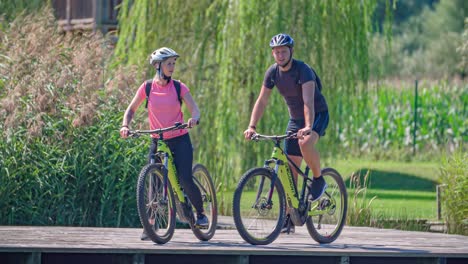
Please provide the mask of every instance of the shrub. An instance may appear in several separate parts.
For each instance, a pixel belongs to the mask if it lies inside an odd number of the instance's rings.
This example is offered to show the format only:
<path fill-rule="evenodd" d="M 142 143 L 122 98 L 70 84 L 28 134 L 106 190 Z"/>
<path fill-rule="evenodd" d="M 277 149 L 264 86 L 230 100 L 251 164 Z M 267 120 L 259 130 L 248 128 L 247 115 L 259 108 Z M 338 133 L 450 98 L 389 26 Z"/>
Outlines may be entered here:
<path fill-rule="evenodd" d="M 0 181 L 0 208 L 6 208 L 0 212 L 0 224 L 120 226 L 132 226 L 139 225 L 134 198 L 136 178 L 139 169 L 146 160 L 147 141 L 124 141 L 119 138 L 118 131 L 122 116 L 122 108 L 126 107 L 131 98 L 127 98 L 128 89 L 134 89 L 137 76 L 131 68 L 126 69 L 116 68 L 113 79 L 107 79 L 107 63 L 111 55 L 111 50 L 106 39 L 98 33 L 86 32 L 65 33 L 60 31 L 50 8 L 45 8 L 34 14 L 18 16 L 5 31 L 0 31 Z"/>
<path fill-rule="evenodd" d="M 441 199 L 444 210 L 444 216 L 447 226 L 448 233 L 453 233 L 465 235 L 468 235 L 468 157 L 468 153 L 464 152 L 458 152 L 446 158 L 443 163 L 440 169 L 440 179 L 444 186 Z"/>

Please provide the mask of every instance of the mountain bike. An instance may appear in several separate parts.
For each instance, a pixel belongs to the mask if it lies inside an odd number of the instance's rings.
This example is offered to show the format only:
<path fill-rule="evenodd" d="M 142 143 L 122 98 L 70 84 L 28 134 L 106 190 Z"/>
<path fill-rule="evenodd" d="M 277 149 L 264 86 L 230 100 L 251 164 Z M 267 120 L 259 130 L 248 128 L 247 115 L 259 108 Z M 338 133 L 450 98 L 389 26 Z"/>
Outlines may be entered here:
<path fill-rule="evenodd" d="M 176 212 L 180 221 L 188 223 L 195 236 L 202 241 L 209 241 L 213 236 L 217 226 L 217 205 L 215 188 L 207 168 L 201 164 L 195 164 L 192 169 L 193 180 L 200 191 L 202 195 L 203 206 L 205 213 L 209 220 L 209 226 L 205 227 L 195 226 L 195 215 L 196 211 L 184 191 L 180 183 L 174 163 L 172 154 L 163 137 L 164 132 L 181 129 L 188 128 L 188 123 L 177 123 L 171 127 L 152 130 L 142 130 L 130 131 L 130 136 L 137 137 L 143 134 L 158 134 L 157 151 L 151 158 L 149 163 L 142 168 L 138 178 L 137 189 L 137 205 L 139 217 L 142 225 L 149 238 L 156 243 L 161 244 L 167 243 L 172 237 L 174 233 L 176 225 Z"/>
<path fill-rule="evenodd" d="M 347 205 L 347 193 L 343 179 L 335 169 L 329 168 L 323 168 L 322 174 L 328 186 L 322 196 L 313 203 L 307 199 L 308 193 L 307 182 L 313 180 L 308 177 L 309 170 L 307 166 L 304 172 L 286 155 L 280 145 L 283 140 L 297 137 L 296 133 L 289 133 L 285 135 L 274 136 L 254 134 L 251 139 L 255 142 L 261 140 L 273 141 L 275 145 L 271 158 L 265 161 L 264 166 L 248 170 L 241 178 L 235 191 L 233 199 L 233 214 L 235 225 L 241 237 L 247 242 L 254 245 L 264 245 L 272 243 L 279 235 L 285 222 L 287 207 L 292 223 L 297 226 L 302 226 L 306 224 L 309 233 L 314 240 L 320 243 L 330 243 L 336 240 L 340 234 L 346 221 Z M 302 188 L 299 194 L 294 180 L 290 165 L 294 168 L 302 178 Z"/>

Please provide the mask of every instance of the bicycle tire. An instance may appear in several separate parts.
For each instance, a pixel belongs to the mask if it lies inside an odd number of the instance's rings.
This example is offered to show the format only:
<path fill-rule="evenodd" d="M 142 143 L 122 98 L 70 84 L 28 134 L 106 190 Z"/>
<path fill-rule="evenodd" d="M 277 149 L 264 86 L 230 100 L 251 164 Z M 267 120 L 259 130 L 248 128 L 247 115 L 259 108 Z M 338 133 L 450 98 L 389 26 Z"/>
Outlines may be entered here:
<path fill-rule="evenodd" d="M 144 166 L 139 175 L 137 187 L 137 205 L 140 221 L 148 237 L 154 242 L 160 244 L 164 244 L 171 240 L 174 233 L 176 221 L 175 198 L 169 182 L 168 185 L 168 190 L 167 201 L 162 200 L 163 192 L 162 194 L 164 188 L 162 183 L 164 178 L 162 170 L 164 166 L 161 164 L 149 164 Z M 154 219 L 154 224 L 150 223 L 150 219 Z M 153 196 L 153 192 L 149 192 L 150 188 L 155 192 Z"/>
<path fill-rule="evenodd" d="M 216 190 L 207 168 L 201 164 L 195 164 L 192 169 L 192 174 L 194 178 L 195 183 L 199 189 L 202 196 L 203 206 L 205 213 L 209 220 L 209 226 L 206 228 L 200 228 L 191 223 L 191 228 L 194 234 L 199 240 L 204 241 L 208 241 L 214 236 L 217 226 L 218 212 L 216 194 Z M 196 211 L 192 204 L 192 209 L 195 215 Z"/>
<path fill-rule="evenodd" d="M 329 168 L 322 169 L 322 175 L 325 179 L 328 185 L 324 195 L 317 200 L 317 205 L 323 205 L 326 209 L 323 214 L 316 216 L 311 216 L 307 218 L 306 225 L 309 233 L 313 239 L 319 243 L 324 244 L 330 243 L 336 240 L 339 236 L 346 222 L 347 206 L 347 191 L 343 180 L 339 173 L 335 169 Z M 339 216 L 335 214 L 339 212 Z M 335 219 L 337 223 L 333 223 Z M 339 196 L 339 201 L 336 200 Z M 339 193 L 335 192 L 339 190 Z M 328 202 L 332 202 L 329 205 Z"/>
<path fill-rule="evenodd" d="M 278 178 L 275 182 L 271 205 L 267 204 L 267 196 L 270 189 L 271 183 L 273 176 L 272 172 L 266 168 L 255 168 L 246 172 L 241 178 L 235 191 L 233 199 L 233 207 L 232 211 L 235 225 L 241 237 L 247 242 L 253 245 L 266 245 L 272 243 L 280 234 L 282 226 L 285 220 L 285 213 L 286 207 L 284 190 Z M 263 188 L 260 187 L 263 178 Z M 249 208 L 244 207 L 249 205 L 253 205 Z"/>

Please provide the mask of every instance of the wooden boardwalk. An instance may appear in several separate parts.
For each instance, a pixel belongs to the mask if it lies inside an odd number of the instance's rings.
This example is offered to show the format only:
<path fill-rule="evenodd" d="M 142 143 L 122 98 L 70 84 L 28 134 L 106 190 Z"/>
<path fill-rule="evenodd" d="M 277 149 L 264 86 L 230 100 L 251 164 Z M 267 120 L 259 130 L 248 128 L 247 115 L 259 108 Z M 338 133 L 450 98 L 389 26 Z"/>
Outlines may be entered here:
<path fill-rule="evenodd" d="M 157 245 L 150 241 L 140 241 L 141 229 L 129 228 L 48 227 L 14 226 L 0 226 L 0 263 L 110 263 L 165 263 L 169 264 L 184 263 L 300 263 L 305 260 L 311 263 L 450 263 L 468 263 L 468 237 L 464 236 L 435 233 L 403 231 L 362 227 L 345 227 L 340 237 L 332 244 L 320 245 L 309 236 L 306 227 L 296 227 L 296 233 L 287 235 L 283 234 L 272 244 L 264 246 L 253 246 L 243 241 L 235 229 L 218 229 L 213 239 L 207 242 L 201 242 L 187 229 L 177 229 L 171 241 L 163 245 Z M 220 218 L 221 226 L 229 227 L 229 223 L 229 218 Z"/>

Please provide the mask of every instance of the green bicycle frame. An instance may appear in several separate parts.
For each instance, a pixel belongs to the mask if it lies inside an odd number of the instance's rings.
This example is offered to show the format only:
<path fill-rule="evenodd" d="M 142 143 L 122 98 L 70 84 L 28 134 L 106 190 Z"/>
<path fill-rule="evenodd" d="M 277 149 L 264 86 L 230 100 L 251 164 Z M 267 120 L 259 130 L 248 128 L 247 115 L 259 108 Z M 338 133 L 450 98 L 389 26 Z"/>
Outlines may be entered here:
<path fill-rule="evenodd" d="M 282 184 L 285 192 L 286 198 L 290 207 L 295 208 L 299 208 L 299 201 L 297 188 L 294 182 L 291 170 L 289 166 L 289 162 L 286 155 L 283 151 L 279 146 L 275 145 L 272 154 L 272 160 L 266 161 L 270 163 L 275 163 L 274 171 Z"/>
<path fill-rule="evenodd" d="M 288 205 L 290 208 L 299 209 L 299 197 L 298 190 L 294 182 L 291 169 L 289 166 L 289 160 L 284 151 L 280 148 L 278 143 L 276 143 L 272 153 L 272 159 L 265 161 L 265 167 L 271 168 L 271 164 L 275 165 L 273 169 L 276 175 L 276 178 L 279 179 L 283 187 Z M 316 210 L 319 204 L 315 204 L 308 213 L 309 216 L 314 216 L 322 214 L 322 212 Z M 307 169 L 305 174 L 298 167 L 293 164 L 297 168 L 298 174 L 306 178 L 307 178 Z M 270 192 L 272 195 L 273 191 L 274 185 L 272 184 Z M 302 194 L 304 196 L 304 189 Z"/>
<path fill-rule="evenodd" d="M 174 194 L 176 195 L 180 202 L 185 203 L 186 199 L 184 195 L 183 190 L 178 177 L 177 178 L 175 165 L 173 159 L 172 153 L 166 143 L 161 139 L 157 142 L 157 155 L 161 157 L 162 163 L 165 169 L 164 173 L 165 179 L 167 174 L 168 180 L 171 184 Z M 164 189 L 167 191 L 167 183 L 164 183 L 165 187 Z"/>

